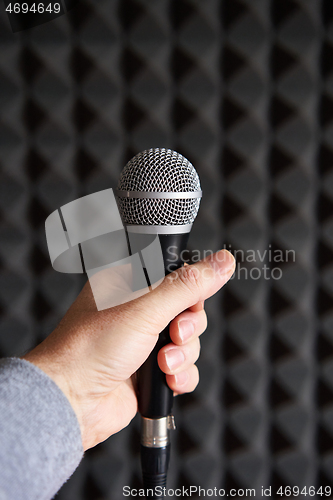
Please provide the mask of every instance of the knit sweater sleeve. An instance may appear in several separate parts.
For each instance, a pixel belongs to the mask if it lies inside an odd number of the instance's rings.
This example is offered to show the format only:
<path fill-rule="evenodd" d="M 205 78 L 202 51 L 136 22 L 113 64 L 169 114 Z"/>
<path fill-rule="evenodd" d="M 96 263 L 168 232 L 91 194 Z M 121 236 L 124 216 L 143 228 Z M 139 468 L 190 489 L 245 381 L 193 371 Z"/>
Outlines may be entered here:
<path fill-rule="evenodd" d="M 15 358 L 0 359 L 0 500 L 50 500 L 71 475 L 81 461 L 83 454 L 82 440 L 77 418 L 67 398 L 58 386 L 44 372 L 28 361 Z"/>

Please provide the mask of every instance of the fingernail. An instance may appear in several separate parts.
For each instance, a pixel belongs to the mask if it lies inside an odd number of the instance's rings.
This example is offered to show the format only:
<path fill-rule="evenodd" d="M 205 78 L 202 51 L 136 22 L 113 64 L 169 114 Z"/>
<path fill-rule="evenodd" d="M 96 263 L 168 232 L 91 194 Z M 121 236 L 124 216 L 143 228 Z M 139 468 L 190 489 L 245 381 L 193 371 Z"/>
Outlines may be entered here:
<path fill-rule="evenodd" d="M 186 370 L 175 375 L 175 381 L 177 386 L 182 386 L 186 384 L 189 378 L 188 372 Z"/>
<path fill-rule="evenodd" d="M 179 349 L 177 348 L 171 348 L 165 353 L 166 363 L 169 369 L 172 370 L 180 366 L 184 363 L 185 359 L 184 353 Z"/>
<path fill-rule="evenodd" d="M 229 251 L 225 250 L 221 250 L 214 255 L 213 254 L 211 259 L 208 260 L 216 273 L 227 273 L 234 269 L 235 265 L 235 259 L 234 257 Z"/>
<path fill-rule="evenodd" d="M 182 342 L 184 342 L 190 338 L 194 333 L 194 325 L 191 321 L 185 320 L 181 320 L 178 324 L 179 331 L 179 335 Z"/>

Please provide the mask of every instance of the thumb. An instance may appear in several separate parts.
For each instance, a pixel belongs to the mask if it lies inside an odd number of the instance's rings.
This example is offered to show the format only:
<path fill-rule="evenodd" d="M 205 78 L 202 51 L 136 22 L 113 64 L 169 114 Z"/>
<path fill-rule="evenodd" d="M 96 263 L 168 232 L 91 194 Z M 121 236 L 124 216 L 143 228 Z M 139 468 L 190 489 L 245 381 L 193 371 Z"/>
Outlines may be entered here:
<path fill-rule="evenodd" d="M 157 288 L 143 296 L 125 304 L 99 312 L 97 318 L 94 314 L 94 331 L 97 327 L 96 319 L 100 327 L 99 332 L 95 338 L 97 342 L 90 352 L 91 358 L 101 360 L 101 354 L 111 368 L 112 378 L 115 382 L 127 379 L 141 366 L 152 350 L 157 341 L 159 333 L 181 312 L 216 293 L 231 277 L 235 268 L 235 259 L 227 250 L 222 250 L 193 265 L 183 267 L 167 276 Z M 102 324 L 107 325 L 104 329 Z"/>
<path fill-rule="evenodd" d="M 145 331 L 156 334 L 166 327 L 173 318 L 186 309 L 210 297 L 218 291 L 231 277 L 235 269 L 235 260 L 232 254 L 224 249 L 192 265 L 182 267 L 168 275 L 158 287 L 151 292 L 121 307 L 128 310 L 133 317 L 140 318 L 145 326 Z"/>

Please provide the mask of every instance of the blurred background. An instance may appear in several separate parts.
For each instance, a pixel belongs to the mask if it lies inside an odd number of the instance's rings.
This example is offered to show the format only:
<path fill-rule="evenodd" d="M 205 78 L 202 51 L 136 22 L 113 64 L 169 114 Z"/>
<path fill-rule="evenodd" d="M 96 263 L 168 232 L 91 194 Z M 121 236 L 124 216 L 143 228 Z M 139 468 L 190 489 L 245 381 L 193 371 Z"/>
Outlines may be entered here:
<path fill-rule="evenodd" d="M 168 487 L 195 485 L 207 488 L 238 488 L 295 485 L 333 486 L 333 48 L 333 10 L 331 0 L 83 0 L 67 14 L 39 27 L 13 34 L 2 2 L 0 6 L 0 314 L 0 356 L 21 355 L 48 335 L 76 297 L 86 278 L 81 275 L 59 274 L 51 268 L 43 228 L 46 217 L 58 207 L 83 195 L 116 186 L 120 170 L 135 153 L 150 147 L 171 147 L 186 156 L 197 167 L 205 196 L 189 242 L 193 250 L 223 248 L 255 252 L 255 261 L 238 258 L 238 268 L 244 268 L 218 295 L 206 302 L 210 326 L 202 338 L 202 351 L 198 365 L 202 379 L 195 393 L 175 398 L 176 423 Z M 128 428 L 86 453 L 78 469 L 57 495 L 57 500 L 105 500 L 122 498 L 122 486 L 141 487 L 138 417 Z M 265 250 L 281 254 L 283 262 L 272 262 Z M 280 279 L 273 279 L 271 269 L 278 267 L 282 273 Z M 295 255 L 285 262 L 288 249 Z M 263 264 L 270 270 L 264 277 Z"/>

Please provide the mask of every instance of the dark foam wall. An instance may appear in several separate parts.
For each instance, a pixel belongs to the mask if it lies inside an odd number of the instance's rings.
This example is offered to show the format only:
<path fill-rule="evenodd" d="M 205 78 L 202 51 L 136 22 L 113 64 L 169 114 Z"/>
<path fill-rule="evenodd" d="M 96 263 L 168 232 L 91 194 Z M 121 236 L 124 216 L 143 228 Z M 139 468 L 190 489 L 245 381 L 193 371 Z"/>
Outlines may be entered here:
<path fill-rule="evenodd" d="M 191 248 L 216 250 L 224 245 L 238 251 L 239 272 L 225 290 L 206 303 L 210 326 L 202 338 L 202 353 L 198 364 L 202 379 L 195 393 L 177 398 L 175 411 L 178 429 L 175 433 L 169 487 L 192 485 L 232 488 L 290 485 L 333 485 L 333 265 L 333 18 L 330 0 L 192 0 L 121 0 L 82 1 L 68 15 L 27 31 L 12 35 L 3 4 L 0 8 L 0 216 L 0 355 L 20 355 L 48 335 L 75 298 L 83 283 L 81 276 L 59 274 L 51 269 L 45 242 L 44 220 L 54 209 L 84 194 L 115 186 L 121 168 L 132 155 L 147 147 L 170 147 L 189 157 L 199 172 L 205 194 L 191 239 Z M 77 471 L 59 493 L 59 500 L 98 500 L 122 498 L 123 485 L 140 486 L 137 418 L 128 428 L 86 454 Z M 282 270 L 282 279 L 274 279 L 271 273 L 277 267 Z M 280 253 L 283 263 L 269 258 Z M 248 259 L 253 250 L 255 260 Z"/>

